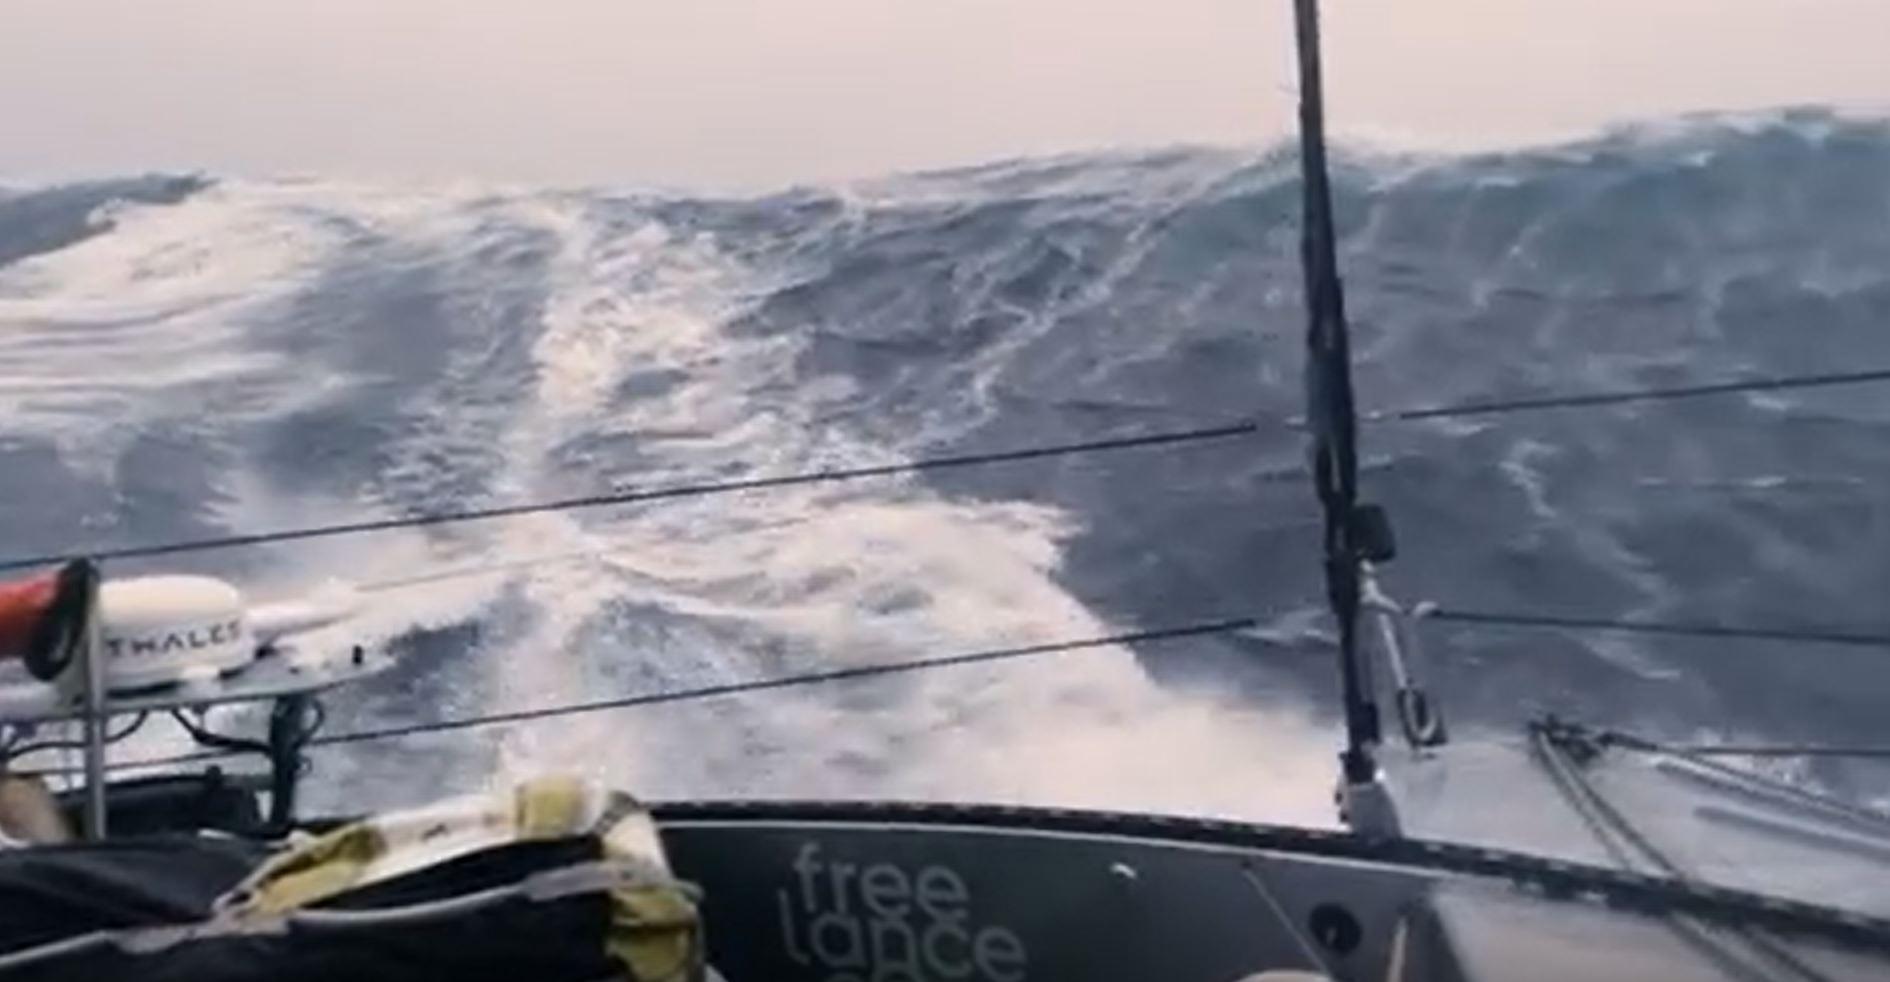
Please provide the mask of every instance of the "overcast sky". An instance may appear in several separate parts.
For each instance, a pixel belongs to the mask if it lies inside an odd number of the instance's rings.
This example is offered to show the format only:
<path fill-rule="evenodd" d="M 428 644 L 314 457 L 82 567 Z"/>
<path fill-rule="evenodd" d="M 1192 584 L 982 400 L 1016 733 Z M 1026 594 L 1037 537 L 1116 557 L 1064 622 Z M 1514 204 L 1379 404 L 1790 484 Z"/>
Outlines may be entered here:
<path fill-rule="evenodd" d="M 161 169 L 280 175 L 757 187 L 1093 147 L 1265 142 L 1287 131 L 1292 105 L 1287 0 L 0 0 L 0 180 L 42 180 Z M 1593 130 L 1611 121 L 1689 111 L 1812 103 L 1879 109 L 1890 101 L 1890 0 L 1327 0 L 1333 125 L 1395 145 L 1432 147 L 1513 143 Z"/>

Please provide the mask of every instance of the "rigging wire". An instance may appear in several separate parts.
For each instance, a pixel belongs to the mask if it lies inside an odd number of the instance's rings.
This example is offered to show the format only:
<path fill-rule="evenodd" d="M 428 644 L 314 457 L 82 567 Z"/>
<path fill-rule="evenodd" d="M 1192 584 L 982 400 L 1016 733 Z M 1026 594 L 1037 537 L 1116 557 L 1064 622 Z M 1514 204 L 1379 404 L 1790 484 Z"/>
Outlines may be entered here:
<path fill-rule="evenodd" d="M 477 509 L 428 512 L 396 518 L 107 549 L 82 554 L 97 560 L 140 558 L 411 528 L 468 523 L 542 513 L 874 478 L 1103 452 L 1211 442 L 1257 434 L 1275 425 L 1257 419 L 1230 424 L 983 453 L 926 458 L 894 464 L 771 475 L 630 490 Z M 1360 421 L 1375 423 L 1412 421 L 1562 407 L 1589 406 L 1747 392 L 1823 387 L 1890 380 L 1890 369 L 1749 379 L 1692 386 L 1567 395 L 1363 413 Z M 78 558 L 81 554 L 65 553 L 0 560 L 0 572 L 54 565 Z M 1304 428 L 1304 419 L 1289 419 L 1276 424 L 1286 428 Z"/>
<path fill-rule="evenodd" d="M 930 458 L 898 463 L 682 484 L 484 508 L 431 512 L 396 518 L 287 529 L 266 532 L 111 549 L 82 554 L 95 560 L 138 558 L 358 534 L 370 532 L 475 522 L 543 513 L 873 478 L 1082 454 L 1209 442 L 1250 435 L 1258 431 L 1260 424 L 1250 420 L 1232 424 L 1000 451 Z M 54 554 L 0 561 L 0 572 L 63 563 L 80 557 L 76 554 Z"/>
<path fill-rule="evenodd" d="M 1671 636 L 1781 641 L 1863 647 L 1890 647 L 1890 635 L 1818 630 L 1776 629 L 1600 618 L 1527 615 L 1435 608 L 1426 611 L 1424 617 L 1437 620 L 1508 627 L 1611 631 Z M 1667 743 L 1615 730 L 1596 731 L 1595 738 L 1602 743 L 1643 751 L 1707 757 L 1718 756 L 1890 759 L 1890 745 Z"/>
<path fill-rule="evenodd" d="M 1510 627 L 1606 631 L 1689 637 L 1714 637 L 1753 640 L 1769 640 L 1865 647 L 1890 647 L 1890 635 L 1840 631 L 1717 625 L 1592 617 L 1520 614 L 1439 607 L 1428 609 L 1423 616 L 1433 620 Z"/>
<path fill-rule="evenodd" d="M 1157 642 L 1230 633 L 1257 627 L 1256 618 L 1242 617 L 1059 641 L 992 649 L 946 656 L 875 663 L 774 677 L 617 697 L 334 734 L 311 738 L 305 746 L 315 747 L 383 740 L 659 704 L 687 702 L 746 693 L 880 677 L 1124 645 Z M 223 758 L 235 755 L 233 750 L 211 750 L 109 763 L 110 770 L 168 766 Z"/>
<path fill-rule="evenodd" d="M 1266 424 L 1251 420 L 1224 425 L 918 460 L 894 464 L 731 479 L 485 508 L 427 513 L 395 518 L 113 549 L 90 554 L 93 559 L 136 558 L 399 529 L 463 523 L 550 512 L 861 479 L 1122 450 L 1203 443 L 1257 434 Z M 314 746 L 383 739 L 418 733 L 472 728 L 570 714 L 688 700 L 1097 647 L 1256 628 L 1257 619 L 1242 619 L 897 663 L 870 665 L 806 674 L 335 735 L 314 739 Z M 1368 422 L 1407 421 L 1507 412 L 1890 381 L 1890 368 L 1864 371 L 1750 379 L 1703 385 L 1569 395 L 1366 413 Z M 1786 641 L 1890 648 L 1890 635 L 1840 631 L 1777 629 L 1434 608 L 1426 615 L 1438 620 L 1503 626 Z M 1703 744 L 1661 746 L 1667 750 L 1702 755 L 1890 758 L 1890 747 L 1856 746 Z M 365 591 L 391 590 L 468 576 L 596 557 L 595 550 L 447 570 L 362 585 Z M 113 764 L 113 769 L 155 766 L 229 756 L 213 751 Z M 69 554 L 0 561 L 1 572 L 77 559 Z"/>
<path fill-rule="evenodd" d="M 1753 378 L 1705 384 L 1555 395 L 1468 403 L 1436 407 L 1378 411 L 1364 414 L 1362 418 L 1368 422 L 1411 421 L 1558 408 L 1587 407 L 1732 394 L 1824 387 L 1890 381 L 1890 368 Z"/>
<path fill-rule="evenodd" d="M 520 710 L 313 738 L 309 746 L 362 742 L 647 705 L 696 700 L 750 692 L 895 674 L 1115 645 L 1255 630 L 1262 626 L 1257 618 L 1243 618 L 925 659 L 858 666 L 820 672 Z M 1612 630 L 1669 635 L 1828 643 L 1862 646 L 1890 646 L 1890 636 L 1608 619 L 1535 616 L 1436 608 L 1422 615 L 1435 620 L 1517 627 L 1580 630 Z M 1890 746 L 1668 744 L 1614 730 L 1596 734 L 1603 742 L 1639 750 L 1712 756 L 1890 758 Z M 598 557 L 597 551 L 584 551 L 497 564 L 462 567 L 441 572 L 364 584 L 362 591 L 389 590 L 456 578 Z M 108 768 L 117 770 L 191 763 L 234 756 L 234 752 L 213 750 L 113 763 Z"/>
<path fill-rule="evenodd" d="M 520 559 L 472 564 L 433 570 L 427 572 L 352 584 L 360 593 L 379 593 L 501 573 L 518 573 L 558 564 L 599 560 L 627 550 L 617 548 L 592 548 Z"/>
<path fill-rule="evenodd" d="M 1639 751 L 1705 757 L 1722 756 L 1890 759 L 1890 746 L 1855 745 L 1800 744 L 1673 743 L 1661 741 L 1617 730 L 1595 730 L 1595 739 L 1601 743 Z"/>
<path fill-rule="evenodd" d="M 1803 757 L 1864 758 L 1890 759 L 1890 746 L 1847 745 L 1809 745 L 1672 744 L 1664 748 L 1672 752 L 1701 756 Z"/>

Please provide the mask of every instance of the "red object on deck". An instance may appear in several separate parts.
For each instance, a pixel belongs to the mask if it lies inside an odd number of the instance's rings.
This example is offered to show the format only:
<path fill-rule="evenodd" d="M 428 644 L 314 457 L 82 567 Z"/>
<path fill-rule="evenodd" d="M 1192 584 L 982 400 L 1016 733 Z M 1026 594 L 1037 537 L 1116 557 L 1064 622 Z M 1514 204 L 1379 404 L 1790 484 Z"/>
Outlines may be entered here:
<path fill-rule="evenodd" d="M 0 658 L 11 659 L 21 658 L 27 653 L 35 631 L 52 606 L 57 592 L 59 574 L 50 573 L 26 579 L 0 583 Z"/>

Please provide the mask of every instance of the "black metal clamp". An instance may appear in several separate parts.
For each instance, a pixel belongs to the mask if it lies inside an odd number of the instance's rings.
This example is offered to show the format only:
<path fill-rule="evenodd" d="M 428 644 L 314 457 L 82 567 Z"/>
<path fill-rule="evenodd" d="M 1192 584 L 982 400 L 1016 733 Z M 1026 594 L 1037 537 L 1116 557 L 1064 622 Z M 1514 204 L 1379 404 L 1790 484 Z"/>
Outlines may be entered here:
<path fill-rule="evenodd" d="M 216 732 L 185 710 L 172 710 L 172 716 L 199 745 L 216 750 L 259 754 L 269 761 L 271 770 L 269 782 L 270 806 L 264 833 L 286 832 L 293 824 L 299 779 L 306 768 L 305 748 L 325 721 L 325 712 L 319 700 L 309 693 L 297 692 L 276 697 L 272 703 L 266 737 L 262 740 Z"/>

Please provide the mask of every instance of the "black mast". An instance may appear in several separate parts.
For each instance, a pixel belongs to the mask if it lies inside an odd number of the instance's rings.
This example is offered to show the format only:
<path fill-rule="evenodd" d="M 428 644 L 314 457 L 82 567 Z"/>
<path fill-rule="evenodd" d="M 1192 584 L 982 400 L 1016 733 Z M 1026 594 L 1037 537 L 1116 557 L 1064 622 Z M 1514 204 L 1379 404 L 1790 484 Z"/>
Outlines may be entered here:
<path fill-rule="evenodd" d="M 1365 541 L 1377 516 L 1362 516 L 1356 500 L 1356 424 L 1351 383 L 1348 333 L 1338 272 L 1325 143 L 1317 0 L 1295 0 L 1300 87 L 1300 133 L 1303 191 L 1302 257 L 1308 318 L 1305 387 L 1312 442 L 1311 463 L 1324 517 L 1324 563 L 1328 599 L 1338 625 L 1340 663 L 1347 741 L 1341 757 L 1345 782 L 1359 785 L 1373 780 L 1377 768 L 1371 750 L 1380 740 L 1379 720 L 1356 638 L 1360 598 L 1360 564 L 1372 546 Z"/>

